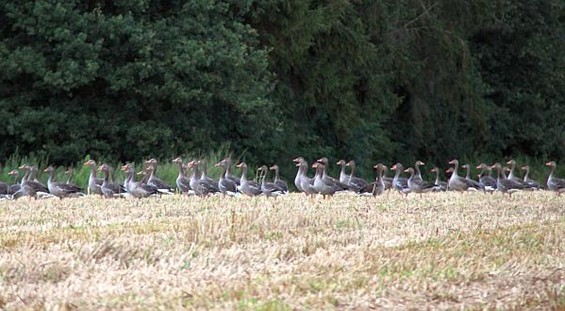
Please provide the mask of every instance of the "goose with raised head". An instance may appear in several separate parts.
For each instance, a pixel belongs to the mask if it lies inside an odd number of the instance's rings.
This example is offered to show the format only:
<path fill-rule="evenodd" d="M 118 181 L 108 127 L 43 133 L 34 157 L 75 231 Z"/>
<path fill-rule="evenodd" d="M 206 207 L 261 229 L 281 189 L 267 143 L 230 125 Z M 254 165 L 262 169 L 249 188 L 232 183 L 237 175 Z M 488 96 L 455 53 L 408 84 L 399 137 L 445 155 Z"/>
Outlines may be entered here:
<path fill-rule="evenodd" d="M 479 164 L 476 168 L 481 170 L 481 171 L 478 176 L 479 178 L 479 183 L 484 191 L 492 194 L 497 188 L 497 184 L 496 179 L 494 179 L 491 175 L 491 171 L 492 171 L 491 167 L 484 163 Z"/>
<path fill-rule="evenodd" d="M 279 167 L 276 163 L 269 168 L 269 169 L 274 171 L 275 172 L 275 176 L 273 182 L 285 192 L 285 194 L 288 194 L 289 191 L 287 182 L 280 178 Z"/>
<path fill-rule="evenodd" d="M 314 179 L 313 188 L 317 194 L 321 194 L 325 199 L 327 195 L 328 196 L 332 196 L 337 191 L 338 187 L 332 181 L 328 179 L 324 180 L 323 175 L 325 168 L 324 164 L 320 162 L 315 162 L 312 166 L 316 171 Z"/>
<path fill-rule="evenodd" d="M 302 171 L 301 172 L 302 168 L 301 163 L 306 161 L 305 160 L 303 157 L 298 157 L 292 160 L 296 165 L 298 167 L 296 175 L 294 181 L 295 186 L 299 192 L 305 192 L 301 185 L 302 181 L 301 179 Z"/>
<path fill-rule="evenodd" d="M 112 167 L 105 163 L 98 167 L 97 171 L 103 173 L 104 177 L 100 186 L 100 191 L 102 196 L 106 198 L 111 198 L 122 197 L 122 193 L 126 190 L 118 183 L 112 182 L 111 176 L 112 172 Z"/>
<path fill-rule="evenodd" d="M 523 183 L 529 188 L 534 190 L 538 190 L 541 189 L 540 184 L 534 180 L 529 177 L 530 169 L 529 165 L 526 165 L 521 167 L 521 169 L 525 171 L 525 174 L 523 178 Z"/>
<path fill-rule="evenodd" d="M 317 193 L 315 189 L 314 188 L 314 178 L 311 178 L 307 176 L 308 169 L 309 167 L 308 162 L 304 159 L 300 159 L 299 163 L 296 164 L 299 168 L 300 177 L 299 180 L 302 191 L 303 192 L 307 195 L 311 195 L 312 196 Z"/>
<path fill-rule="evenodd" d="M 236 183 L 237 186 L 240 186 L 241 180 L 240 178 L 232 175 L 231 172 L 231 168 L 233 164 L 231 158 L 229 157 L 226 158 L 221 161 L 224 162 L 225 162 L 225 166 L 226 170 L 225 178 L 232 181 Z"/>
<path fill-rule="evenodd" d="M 523 183 L 517 181 L 509 178 L 505 178 L 502 167 L 500 163 L 495 163 L 491 168 L 497 170 L 497 190 L 503 193 L 508 193 L 511 198 L 512 193 L 518 192 L 524 189 Z"/>
<path fill-rule="evenodd" d="M 21 183 L 18 182 L 19 173 L 17 169 L 16 171 L 15 169 L 8 173 L 8 175 L 13 177 L 14 179 L 13 184 L 9 185 L 8 189 L 8 193 L 9 195 L 13 195 L 21 189 Z"/>
<path fill-rule="evenodd" d="M 149 196 L 159 194 L 159 192 L 157 188 L 153 186 L 148 185 L 144 183 L 135 181 L 135 171 L 133 165 L 129 164 L 121 166 L 121 170 L 126 173 L 126 177 L 125 182 L 126 186 L 125 188 L 128 194 L 135 198 L 139 199 L 149 197 Z"/>
<path fill-rule="evenodd" d="M 201 159 L 196 162 L 196 163 L 201 169 L 200 179 L 204 182 L 207 183 L 211 194 L 220 192 L 218 186 L 218 181 L 213 179 L 207 175 L 207 166 L 206 161 L 205 159 Z"/>
<path fill-rule="evenodd" d="M 147 166 L 146 170 L 149 172 L 149 176 L 147 181 L 147 185 L 152 186 L 158 189 L 159 192 L 163 194 L 174 194 L 174 189 L 168 184 L 162 180 L 155 176 L 156 172 L 158 163 L 156 159 L 152 158 L 152 159 L 145 161 L 145 163 Z"/>
<path fill-rule="evenodd" d="M 260 184 L 254 181 L 251 181 L 247 179 L 248 166 L 245 162 L 241 162 L 236 166 L 241 169 L 240 186 L 239 184 L 238 190 L 244 194 L 250 196 L 256 196 L 261 194 L 262 193 Z"/>
<path fill-rule="evenodd" d="M 410 175 L 407 181 L 408 186 L 412 193 L 413 192 L 418 193 L 420 194 L 429 192 L 433 190 L 434 186 L 433 184 L 427 182 L 422 179 L 415 178 L 416 174 L 415 173 L 415 169 L 411 167 L 410 167 L 403 171 L 410 174 Z"/>
<path fill-rule="evenodd" d="M 440 171 L 438 167 L 433 167 L 430 171 L 430 172 L 435 173 L 436 176 L 434 182 L 434 191 L 446 191 L 447 189 L 447 182 L 442 181 L 440 180 L 439 171 Z"/>
<path fill-rule="evenodd" d="M 31 200 L 31 198 L 36 199 L 37 199 L 37 195 L 36 186 L 32 185 L 35 181 L 28 181 L 29 176 L 31 173 L 30 167 L 26 165 L 23 165 L 18 168 L 25 171 L 20 184 L 20 189 L 13 194 L 12 197 L 13 199 L 17 199 L 21 197 L 26 196 Z"/>
<path fill-rule="evenodd" d="M 197 196 L 205 197 L 212 193 L 214 188 L 207 180 L 201 178 L 201 173 L 200 175 L 198 161 L 192 160 L 187 164 L 188 170 L 194 170 L 190 178 L 190 186 Z"/>
<path fill-rule="evenodd" d="M 358 192 L 362 189 L 366 187 L 368 183 L 364 179 L 353 176 L 356 168 L 356 164 L 354 160 L 351 160 L 345 164 L 351 168 L 350 174 L 347 176 L 346 174 L 346 180 L 345 184 L 351 188 L 356 192 Z"/>
<path fill-rule="evenodd" d="M 465 164 L 461 166 L 461 167 L 466 170 L 466 174 L 465 179 L 469 186 L 468 190 L 473 190 L 471 189 L 480 190 L 484 190 L 478 181 L 476 181 L 472 179 L 470 174 L 471 172 L 471 168 L 469 164 Z"/>
<path fill-rule="evenodd" d="M 345 168 L 347 164 L 347 163 L 345 160 L 341 159 L 336 163 L 340 168 L 339 181 L 345 184 L 347 184 L 349 176 L 346 173 Z"/>
<path fill-rule="evenodd" d="M 384 183 L 383 175 L 385 171 L 387 168 L 384 164 L 380 163 L 378 163 L 372 168 L 375 168 L 376 172 L 376 176 L 375 181 L 368 184 L 362 189 L 358 192 L 362 195 L 371 195 L 375 196 L 383 194 L 386 188 L 385 181 Z"/>
<path fill-rule="evenodd" d="M 218 181 L 218 188 L 220 192 L 221 193 L 225 196 L 236 196 L 237 194 L 237 185 L 234 181 L 227 178 L 226 179 L 227 164 L 228 164 L 225 160 L 225 159 L 215 164 L 216 167 L 220 167 L 222 171 L 222 172 Z"/>
<path fill-rule="evenodd" d="M 43 171 L 49 174 L 47 185 L 50 193 L 54 195 L 60 199 L 66 198 L 73 197 L 83 196 L 82 189 L 76 185 L 73 184 L 59 183 L 55 181 L 55 169 L 53 166 L 49 166 Z"/>
<path fill-rule="evenodd" d="M 418 159 L 415 163 L 414 168 L 415 174 L 414 172 L 413 181 L 414 182 L 418 183 L 419 181 L 423 181 L 423 179 L 421 173 L 420 166 L 424 166 L 426 164 Z"/>
<path fill-rule="evenodd" d="M 25 164 L 19 167 L 20 170 L 24 170 L 26 173 L 21 181 L 21 185 L 22 189 L 26 191 L 30 196 L 32 195 L 38 198 L 51 197 L 53 196 L 49 191 L 48 187 L 38 181 L 35 177 L 38 171 L 36 166 L 30 165 L 25 165 Z M 24 189 L 24 182 L 26 190 Z"/>
<path fill-rule="evenodd" d="M 104 181 L 102 179 L 98 178 L 97 177 L 97 168 L 98 168 L 96 163 L 94 160 L 90 159 L 90 160 L 84 162 L 83 165 L 84 166 L 90 167 L 90 174 L 88 180 L 87 194 L 97 194 L 101 195 L 103 194 L 100 188 L 100 187 Z"/>
<path fill-rule="evenodd" d="M 285 191 L 273 182 L 270 182 L 266 181 L 266 178 L 269 170 L 267 166 L 265 165 L 264 165 L 258 168 L 260 174 L 261 186 L 261 190 L 264 195 L 268 197 L 275 197 L 286 194 L 285 193 Z"/>
<path fill-rule="evenodd" d="M 324 157 L 321 158 L 317 160 L 317 162 L 323 164 L 321 167 L 323 171 L 322 172 L 322 178 L 326 184 L 332 184 L 336 191 L 343 191 L 350 190 L 351 186 L 350 188 L 347 184 L 341 182 L 337 179 L 328 175 L 327 173 L 327 169 L 329 166 L 329 162 L 328 158 Z"/>
<path fill-rule="evenodd" d="M 177 188 L 181 194 L 191 194 L 190 191 L 192 190 L 190 186 L 190 180 L 186 175 L 185 167 L 184 167 L 182 159 L 178 157 L 174 159 L 171 162 L 177 164 L 179 169 L 179 173 L 176 179 L 176 182 Z M 192 191 L 192 194 L 194 194 L 194 191 Z"/>
<path fill-rule="evenodd" d="M 464 191 L 468 190 L 469 186 L 469 183 L 463 178 L 458 175 L 459 161 L 456 159 L 449 161 L 449 165 L 453 165 L 453 171 L 448 181 L 448 190 L 457 191 Z"/>
<path fill-rule="evenodd" d="M 403 171 L 404 173 L 404 168 L 402 164 L 401 163 L 397 163 L 390 168 L 395 171 L 395 175 L 392 182 L 393 186 L 398 192 L 402 194 L 407 195 L 411 190 L 408 185 L 408 179 L 400 176 Z"/>
<path fill-rule="evenodd" d="M 505 163 L 511 166 L 509 168 L 509 173 L 506 178 L 514 180 L 520 183 L 522 183 L 522 179 L 517 176 L 514 174 L 516 165 L 516 161 L 514 160 L 510 160 Z"/>
<path fill-rule="evenodd" d="M 548 189 L 555 192 L 560 196 L 561 194 L 565 192 L 565 179 L 555 177 L 556 163 L 555 161 L 550 161 L 545 164 L 545 165 L 550 167 L 551 169 L 547 182 Z"/>

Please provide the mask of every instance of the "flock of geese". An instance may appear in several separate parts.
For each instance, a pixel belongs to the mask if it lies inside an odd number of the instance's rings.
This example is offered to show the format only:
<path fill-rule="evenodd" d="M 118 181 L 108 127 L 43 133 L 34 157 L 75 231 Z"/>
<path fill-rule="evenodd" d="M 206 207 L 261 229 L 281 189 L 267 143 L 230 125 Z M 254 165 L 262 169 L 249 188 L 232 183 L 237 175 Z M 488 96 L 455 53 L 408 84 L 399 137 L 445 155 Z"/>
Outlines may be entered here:
<path fill-rule="evenodd" d="M 379 196 L 389 189 L 395 190 L 402 194 L 416 193 L 421 195 L 426 192 L 447 191 L 475 191 L 490 192 L 499 191 L 510 196 L 516 192 L 524 190 L 541 190 L 540 184 L 529 178 L 529 166 L 520 167 L 526 172 L 521 179 L 515 175 L 516 162 L 512 159 L 506 163 L 508 167 L 504 167 L 499 163 L 488 165 L 483 163 L 475 167 L 480 170 L 477 181 L 470 177 L 471 166 L 467 164 L 460 166 L 467 171 L 465 178 L 458 175 L 459 161 L 455 159 L 449 162 L 451 166 L 445 171 L 452 174 L 447 181 L 441 181 L 439 176 L 440 170 L 436 166 L 430 170 L 437 176 L 433 182 L 423 180 L 420 168 L 426 164 L 418 160 L 414 166 L 405 169 L 401 163 L 394 164 L 390 169 L 395 172 L 394 178 L 385 176 L 388 167 L 381 163 L 375 164 L 376 176 L 375 181 L 369 182 L 354 175 L 356 166 L 353 160 L 348 162 L 341 160 L 336 163 L 341 169 L 338 179 L 331 176 L 326 172 L 331 162 L 324 157 L 317 160 L 311 165 L 302 157 L 298 157 L 293 160 L 298 168 L 294 183 L 297 190 L 308 195 L 321 195 L 325 198 L 346 190 L 364 196 Z M 178 166 L 178 176 L 176 180 L 176 193 L 205 197 L 216 194 L 227 196 L 235 196 L 239 195 L 275 197 L 288 194 L 288 184 L 279 177 L 279 168 L 276 164 L 269 167 L 265 165 L 259 167 L 255 179 L 247 179 L 248 167 L 244 161 L 237 165 L 241 172 L 240 178 L 232 175 L 232 159 L 226 158 L 214 165 L 222 170 L 220 178 L 216 180 L 207 175 L 207 166 L 205 160 L 193 160 L 185 164 L 180 157 L 171 161 Z M 113 168 L 107 164 L 97 165 L 94 160 L 85 161 L 84 166 L 90 167 L 90 174 L 86 188 L 86 193 L 99 195 L 105 198 L 127 197 L 142 198 L 156 195 L 175 194 L 175 189 L 156 176 L 158 162 L 154 158 L 144 162 L 144 170 L 136 173 L 133 164 L 125 164 L 119 168 L 126 173 L 126 177 L 122 184 L 112 180 Z M 53 197 L 64 198 L 85 196 L 85 189 L 70 182 L 56 182 L 55 167 L 49 166 L 43 171 L 49 174 L 46 186 L 37 179 L 38 168 L 32 165 L 23 165 L 9 173 L 14 179 L 14 184 L 0 183 L 0 199 L 16 199 L 26 197 L 33 199 Z M 554 176 L 556 164 L 553 160 L 545 164 L 551 169 L 546 185 L 548 189 L 560 195 L 565 191 L 565 180 Z M 268 171 L 274 171 L 274 177 L 272 181 L 267 180 Z M 315 171 L 314 177 L 308 177 L 308 171 L 311 166 Z M 18 183 L 19 169 L 25 173 Z M 497 172 L 494 178 L 491 173 L 493 169 Z M 407 173 L 409 177 L 404 177 L 402 173 Z M 100 172 L 104 178 L 97 177 Z M 349 166 L 349 174 L 345 171 Z"/>

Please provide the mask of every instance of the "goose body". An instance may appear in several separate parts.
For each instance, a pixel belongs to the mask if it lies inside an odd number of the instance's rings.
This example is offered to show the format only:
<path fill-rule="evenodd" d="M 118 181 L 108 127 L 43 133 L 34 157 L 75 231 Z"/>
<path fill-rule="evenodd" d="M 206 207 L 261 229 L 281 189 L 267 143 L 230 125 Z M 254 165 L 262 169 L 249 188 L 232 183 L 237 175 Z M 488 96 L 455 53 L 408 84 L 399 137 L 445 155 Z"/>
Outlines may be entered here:
<path fill-rule="evenodd" d="M 270 182 L 266 181 L 266 177 L 269 170 L 267 166 L 265 165 L 264 165 L 259 168 L 261 178 L 261 190 L 264 195 L 268 197 L 275 197 L 286 194 L 283 188 L 281 188 L 273 182 Z"/>
<path fill-rule="evenodd" d="M 479 183 L 484 191 L 492 194 L 497 188 L 497 184 L 496 179 L 494 179 L 491 175 L 491 170 L 492 170 L 489 166 L 484 163 L 481 163 L 480 165 L 475 168 L 482 170 L 481 171 L 479 175 Z"/>
<path fill-rule="evenodd" d="M 510 197 L 514 193 L 520 191 L 524 189 L 524 185 L 520 182 L 516 180 L 507 178 L 504 176 L 503 169 L 500 163 L 496 163 L 490 168 L 497 169 L 497 189 L 503 193 L 508 193 Z"/>
<path fill-rule="evenodd" d="M 376 178 L 374 182 L 368 184 L 358 192 L 362 195 L 370 195 L 377 196 L 383 194 L 386 188 L 386 186 L 383 177 L 384 171 L 386 170 L 386 166 L 380 163 L 379 163 L 374 166 L 376 170 Z"/>
<path fill-rule="evenodd" d="M 237 185 L 234 181 L 227 178 L 226 177 L 226 173 L 227 169 L 226 167 L 227 163 L 223 160 L 218 163 L 215 164 L 216 167 L 221 167 L 222 171 L 221 175 L 218 181 L 218 188 L 220 192 L 221 193 L 225 196 L 233 196 L 237 195 Z"/>
<path fill-rule="evenodd" d="M 408 179 L 400 176 L 400 175 L 404 170 L 403 166 L 401 163 L 397 163 L 391 167 L 391 170 L 395 170 L 395 175 L 392 182 L 393 187 L 400 193 L 406 195 L 411 191 L 408 185 Z"/>
<path fill-rule="evenodd" d="M 558 178 L 554 176 L 556 168 L 556 162 L 552 161 L 546 163 L 546 166 L 549 166 L 551 169 L 547 182 L 548 189 L 555 192 L 559 195 L 560 195 L 565 192 L 565 179 L 559 178 Z"/>
<path fill-rule="evenodd" d="M 87 193 L 90 194 L 97 194 L 102 195 L 102 192 L 100 188 L 104 180 L 97 178 L 97 165 L 95 161 L 91 159 L 85 162 L 84 162 L 83 166 L 87 166 L 90 167 L 90 174 L 88 180 L 88 184 Z"/>
<path fill-rule="evenodd" d="M 446 191 L 447 189 L 447 182 L 441 181 L 439 175 L 439 168 L 437 167 L 433 167 L 430 171 L 430 172 L 435 173 L 436 177 L 435 176 L 434 187 L 434 191 Z"/>
<path fill-rule="evenodd" d="M 322 163 L 315 162 L 312 167 L 316 169 L 316 174 L 314 178 L 313 187 L 314 191 L 319 194 L 323 194 L 322 195 L 325 199 L 327 195 L 332 196 L 336 192 L 338 188 L 332 181 L 328 179 L 324 180 L 323 176 L 323 172 L 325 167 Z"/>
<path fill-rule="evenodd" d="M 275 172 L 275 176 L 273 182 L 285 192 L 285 194 L 288 194 L 289 191 L 287 182 L 281 179 L 280 176 L 279 171 L 279 167 L 276 163 L 269 168 L 269 169 L 274 171 Z"/>
<path fill-rule="evenodd" d="M 247 174 L 248 168 L 246 163 L 245 162 L 242 162 L 236 166 L 241 169 L 242 173 L 240 180 L 240 184 L 238 190 L 244 194 L 250 196 L 256 196 L 261 194 L 262 193 L 260 184 L 254 181 L 251 181 L 247 179 Z"/>
<path fill-rule="evenodd" d="M 100 186 L 100 192 L 103 197 L 108 198 L 122 197 L 122 193 L 126 190 L 120 184 L 111 181 L 111 174 L 112 168 L 107 164 L 103 164 L 98 167 L 98 171 L 103 173 L 104 177 Z"/>
<path fill-rule="evenodd" d="M 410 174 L 410 175 L 407 181 L 408 186 L 411 191 L 411 192 L 420 193 L 424 193 L 432 191 L 434 187 L 434 185 L 430 183 L 424 181 L 423 179 L 419 178 L 415 178 L 416 174 L 415 169 L 410 167 L 403 172 L 406 172 Z"/>
<path fill-rule="evenodd" d="M 76 185 L 73 184 L 59 183 L 55 181 L 55 176 L 54 174 L 55 170 L 53 166 L 50 166 L 43 170 L 49 174 L 47 185 L 50 193 L 60 199 L 71 197 L 83 196 L 82 189 Z"/>

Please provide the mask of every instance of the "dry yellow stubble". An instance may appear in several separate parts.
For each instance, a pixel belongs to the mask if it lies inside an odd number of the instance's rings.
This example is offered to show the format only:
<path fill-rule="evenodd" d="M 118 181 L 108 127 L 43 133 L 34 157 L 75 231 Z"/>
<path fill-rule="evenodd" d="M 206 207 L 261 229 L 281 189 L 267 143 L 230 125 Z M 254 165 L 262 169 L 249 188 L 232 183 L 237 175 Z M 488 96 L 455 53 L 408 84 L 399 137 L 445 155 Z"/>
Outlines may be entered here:
<path fill-rule="evenodd" d="M 105 200 L 95 197 L 61 200 L 0 202 L 0 307 L 8 309 L 180 309 L 247 309 L 270 310 L 313 309 L 450 309 L 471 308 L 564 309 L 565 303 L 565 199 L 548 192 L 517 193 L 510 199 L 499 194 L 489 195 L 474 193 L 438 193 L 404 198 L 394 192 L 373 199 L 340 194 L 330 199 L 308 199 L 299 193 L 276 199 L 258 198 L 191 198 L 176 196 L 138 200 L 121 199 Z"/>

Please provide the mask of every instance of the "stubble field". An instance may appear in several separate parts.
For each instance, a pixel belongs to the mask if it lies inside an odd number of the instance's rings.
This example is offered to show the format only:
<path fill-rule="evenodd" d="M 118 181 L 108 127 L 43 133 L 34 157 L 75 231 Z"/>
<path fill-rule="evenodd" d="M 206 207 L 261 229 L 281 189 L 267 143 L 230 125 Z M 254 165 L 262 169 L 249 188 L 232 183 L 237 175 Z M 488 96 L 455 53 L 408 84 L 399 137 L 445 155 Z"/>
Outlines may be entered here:
<path fill-rule="evenodd" d="M 104 200 L 94 197 L 74 199 L 29 201 L 25 200 L 0 202 L 0 309 L 238 309 L 269 310 L 318 309 L 565 309 L 565 198 L 543 191 L 516 194 L 510 199 L 499 194 L 489 195 L 474 193 L 436 193 L 405 198 L 394 192 L 372 199 L 341 194 L 326 200 L 319 198 L 312 200 L 299 193 L 276 199 L 240 197 L 230 198 L 213 197 L 206 199 L 172 196 L 139 200 L 120 199 Z"/>

